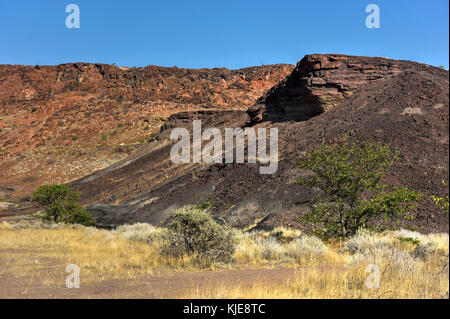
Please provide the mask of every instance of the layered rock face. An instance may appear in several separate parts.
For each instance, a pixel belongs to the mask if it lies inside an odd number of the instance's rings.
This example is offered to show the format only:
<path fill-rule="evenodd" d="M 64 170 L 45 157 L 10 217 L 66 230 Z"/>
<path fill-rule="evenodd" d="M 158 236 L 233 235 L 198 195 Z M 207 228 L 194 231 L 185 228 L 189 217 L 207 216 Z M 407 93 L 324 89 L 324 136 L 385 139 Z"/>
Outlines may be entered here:
<path fill-rule="evenodd" d="M 258 100 L 256 105 L 248 111 L 255 122 L 263 120 L 277 121 L 282 120 L 291 120 L 298 121 L 305 120 L 329 110 L 339 105 L 363 85 L 370 82 L 395 75 L 400 72 L 400 62 L 383 58 L 372 58 L 341 55 L 306 55 L 287 78 L 273 88 L 266 94 Z"/>

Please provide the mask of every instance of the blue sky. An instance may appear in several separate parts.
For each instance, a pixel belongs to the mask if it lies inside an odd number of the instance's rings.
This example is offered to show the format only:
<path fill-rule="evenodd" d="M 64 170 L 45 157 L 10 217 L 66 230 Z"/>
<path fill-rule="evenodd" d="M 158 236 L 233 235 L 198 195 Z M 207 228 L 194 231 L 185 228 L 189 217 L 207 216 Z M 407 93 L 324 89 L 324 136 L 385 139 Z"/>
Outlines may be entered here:
<path fill-rule="evenodd" d="M 139 66 L 154 65 L 199 68 L 225 67 L 236 68 L 265 64 L 284 63 L 294 64 L 306 54 L 317 53 L 340 53 L 356 55 L 379 56 L 417 61 L 433 65 L 444 65 L 448 70 L 449 58 L 449 0 L 381 0 L 312 1 L 290 0 L 229 0 L 225 1 L 209 0 L 176 1 L 128 0 L 124 1 L 100 0 L 18 0 L 12 1 L 0 0 L 0 64 L 52 65 L 70 62 L 86 62 L 113 63 L 124 66 Z M 365 25 L 366 14 L 365 9 L 370 2 L 380 6 L 380 29 L 368 29 Z M 66 16 L 65 7 L 71 3 L 77 4 L 80 9 L 80 29 L 68 29 L 65 25 Z"/>

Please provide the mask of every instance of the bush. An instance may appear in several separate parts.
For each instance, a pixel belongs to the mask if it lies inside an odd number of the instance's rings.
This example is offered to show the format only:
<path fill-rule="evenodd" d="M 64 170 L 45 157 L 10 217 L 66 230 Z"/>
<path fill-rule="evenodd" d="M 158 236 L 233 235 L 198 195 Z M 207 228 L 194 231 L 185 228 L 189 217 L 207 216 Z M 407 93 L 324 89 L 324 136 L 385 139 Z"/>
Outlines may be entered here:
<path fill-rule="evenodd" d="M 301 260 L 304 258 L 309 258 L 316 257 L 318 258 L 324 256 L 324 255 L 328 248 L 319 238 L 311 236 L 303 236 L 297 239 L 296 239 L 288 244 L 286 248 L 288 256 L 295 260 Z"/>
<path fill-rule="evenodd" d="M 262 248 L 261 254 L 263 259 L 268 260 L 275 260 L 279 261 L 284 259 L 285 257 L 285 250 L 283 245 L 281 244 L 274 238 L 268 237 L 270 238 L 266 238 L 262 239 L 256 241 L 256 245 Z"/>
<path fill-rule="evenodd" d="M 207 211 L 196 206 L 189 209 L 183 209 L 176 212 L 167 227 L 168 231 L 166 235 L 167 245 L 165 252 L 170 255 L 178 257 L 185 255 L 195 255 L 200 259 L 207 262 L 218 261 L 229 261 L 235 249 L 235 241 L 233 231 L 227 227 L 216 223 Z"/>
<path fill-rule="evenodd" d="M 445 196 L 439 197 L 441 196 L 436 196 L 432 195 L 431 197 L 435 203 L 435 205 L 441 209 L 448 211 L 449 211 L 449 195 Z M 444 180 L 442 180 L 443 185 L 447 187 L 448 187 L 448 182 L 447 182 Z"/>
<path fill-rule="evenodd" d="M 410 252 L 401 248 L 397 239 L 388 235 L 388 233 L 382 234 L 372 234 L 366 231 L 360 231 L 345 243 L 343 249 L 344 252 L 350 253 L 350 262 L 352 265 L 361 264 L 375 264 L 380 266 L 384 264 L 401 269 L 405 271 L 411 271 L 418 269 L 417 266 L 416 260 L 412 257 Z"/>
<path fill-rule="evenodd" d="M 62 184 L 55 184 L 53 185 L 43 185 L 36 190 L 33 195 L 33 200 L 41 205 L 45 208 L 44 212 L 40 218 L 44 221 L 52 221 L 56 223 L 62 222 L 68 224 L 81 224 L 87 226 L 92 225 L 94 221 L 91 215 L 85 211 L 83 207 L 77 202 L 80 196 L 78 192 L 73 191 L 68 185 Z"/>
<path fill-rule="evenodd" d="M 311 171 L 311 175 L 298 180 L 299 184 L 319 189 L 320 193 L 312 201 L 311 212 L 302 217 L 304 221 L 314 224 L 314 232 L 323 239 L 352 237 L 360 228 L 375 229 L 369 225 L 377 218 L 382 218 L 387 222 L 397 227 L 401 226 L 401 220 L 414 218 L 407 213 L 422 196 L 420 193 L 406 188 L 390 188 L 380 182 L 398 156 L 398 152 L 392 151 L 388 144 L 377 144 L 366 141 L 350 141 L 348 135 L 344 135 L 343 140 L 334 145 L 327 145 L 323 143 L 316 149 L 310 152 L 308 158 L 299 162 L 298 168 Z"/>
<path fill-rule="evenodd" d="M 120 234 L 129 240 L 145 242 L 149 244 L 160 238 L 161 230 L 148 223 L 137 223 L 130 225 L 121 225 L 116 228 L 115 232 Z"/>
<path fill-rule="evenodd" d="M 416 258 L 426 259 L 435 254 L 437 250 L 437 246 L 436 243 L 429 241 L 430 242 L 420 243 L 418 244 L 412 253 L 412 256 Z"/>
<path fill-rule="evenodd" d="M 301 231 L 296 229 L 288 229 L 280 226 L 273 229 L 269 234 L 269 236 L 273 237 L 278 241 L 282 243 L 288 243 L 298 238 L 302 235 Z"/>
<path fill-rule="evenodd" d="M 383 250 L 387 251 L 394 247 L 395 247 L 395 242 L 390 238 L 386 236 L 377 236 L 367 231 L 359 231 L 358 233 L 347 241 L 345 243 L 342 250 L 351 254 L 358 254 L 356 253 L 367 254 L 371 252 L 369 251 L 376 250 L 383 251 Z"/>

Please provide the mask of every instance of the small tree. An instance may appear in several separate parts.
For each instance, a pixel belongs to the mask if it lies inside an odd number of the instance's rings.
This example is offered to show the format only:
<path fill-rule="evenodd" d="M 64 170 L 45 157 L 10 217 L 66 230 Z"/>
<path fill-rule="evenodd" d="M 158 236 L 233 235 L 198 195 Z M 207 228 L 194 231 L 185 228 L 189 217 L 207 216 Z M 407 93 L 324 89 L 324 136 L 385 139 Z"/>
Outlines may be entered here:
<path fill-rule="evenodd" d="M 43 185 L 36 190 L 33 195 L 33 200 L 41 205 L 45 208 L 44 212 L 42 216 L 42 220 L 47 221 L 52 221 L 56 223 L 63 222 L 69 224 L 75 224 L 92 225 L 94 221 L 91 215 L 85 211 L 83 207 L 77 202 L 79 200 L 80 194 L 72 190 L 68 185 L 62 184 L 54 184 L 52 185 Z"/>
<path fill-rule="evenodd" d="M 368 225 L 375 217 L 380 216 L 386 221 L 395 222 L 398 226 L 403 218 L 409 219 L 414 218 L 406 213 L 414 206 L 414 203 L 423 196 L 418 192 L 405 188 L 393 188 L 389 190 L 387 186 L 381 183 L 384 176 L 398 156 L 398 152 L 390 149 L 389 145 L 368 142 L 350 141 L 348 135 L 344 135 L 343 140 L 335 145 L 327 145 L 323 143 L 316 149 L 310 152 L 308 158 L 300 161 L 298 165 L 299 169 L 310 170 L 312 174 L 304 178 L 300 178 L 297 183 L 320 189 L 319 195 L 312 199 L 311 211 L 304 216 L 303 220 L 314 224 L 314 230 L 316 234 L 325 239 L 336 237 L 348 237 L 353 235 L 361 228 L 373 228 Z"/>

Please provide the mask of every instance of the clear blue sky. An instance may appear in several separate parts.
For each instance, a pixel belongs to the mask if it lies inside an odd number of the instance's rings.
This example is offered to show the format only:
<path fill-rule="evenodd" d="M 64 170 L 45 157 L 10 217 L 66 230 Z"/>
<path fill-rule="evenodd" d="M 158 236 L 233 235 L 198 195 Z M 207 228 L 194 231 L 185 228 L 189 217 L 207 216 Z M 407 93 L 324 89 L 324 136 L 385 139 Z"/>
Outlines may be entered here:
<path fill-rule="evenodd" d="M 449 0 L 378 0 L 312 1 L 290 0 L 194 0 L 186 1 L 164 0 L 127 0 L 123 1 L 103 0 L 0 0 L 0 64 L 52 65 L 69 62 L 88 62 L 113 63 L 124 66 L 138 66 L 155 65 L 197 68 L 206 67 L 220 67 L 237 68 L 263 64 L 286 63 L 295 63 L 308 53 L 341 53 L 355 55 L 380 56 L 417 61 L 433 65 L 444 65 L 448 70 L 449 58 Z M 367 14 L 364 9 L 370 2 L 380 6 L 381 29 L 369 29 L 364 25 Z M 65 25 L 66 16 L 65 7 L 72 2 L 80 7 L 81 19 L 80 29 L 68 29 Z"/>

